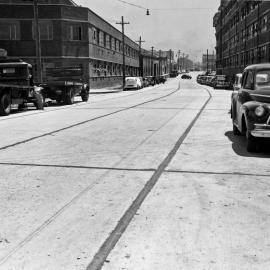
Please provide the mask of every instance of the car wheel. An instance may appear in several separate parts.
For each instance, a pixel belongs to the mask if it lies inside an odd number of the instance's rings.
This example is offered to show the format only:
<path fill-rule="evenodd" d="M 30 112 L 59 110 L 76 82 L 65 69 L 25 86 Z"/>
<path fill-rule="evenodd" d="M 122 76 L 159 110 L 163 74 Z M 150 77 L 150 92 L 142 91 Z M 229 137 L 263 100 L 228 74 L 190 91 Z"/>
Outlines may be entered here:
<path fill-rule="evenodd" d="M 87 102 L 89 98 L 89 92 L 85 92 L 81 94 L 81 97 L 83 102 Z"/>
<path fill-rule="evenodd" d="M 4 95 L 3 93 L 0 99 L 0 115 L 5 116 L 10 114 L 11 108 L 11 98 L 9 94 L 8 93 L 4 93 Z"/>
<path fill-rule="evenodd" d="M 251 135 L 250 131 L 248 131 L 246 132 L 247 144 L 247 151 L 250 152 L 255 152 L 256 150 L 257 142 L 256 144 L 256 139 L 255 137 Z"/>
<path fill-rule="evenodd" d="M 233 134 L 236 135 L 241 135 L 240 131 L 238 129 L 235 125 L 234 123 L 233 125 Z"/>
<path fill-rule="evenodd" d="M 38 93 L 34 93 L 34 99 L 35 97 L 34 106 L 35 106 L 37 110 L 43 110 L 44 108 L 44 100 L 42 94 Z"/>
<path fill-rule="evenodd" d="M 74 94 L 72 89 L 70 87 L 69 90 L 68 88 L 64 94 L 63 100 L 66 105 L 70 105 L 74 103 Z"/>

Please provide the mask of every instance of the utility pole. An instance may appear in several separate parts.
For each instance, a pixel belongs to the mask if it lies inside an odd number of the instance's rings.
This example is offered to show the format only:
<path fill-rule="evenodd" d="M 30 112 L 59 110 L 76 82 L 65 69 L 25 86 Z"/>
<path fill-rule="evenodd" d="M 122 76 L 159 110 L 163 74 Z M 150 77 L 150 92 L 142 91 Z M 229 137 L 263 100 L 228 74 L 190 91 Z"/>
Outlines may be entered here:
<path fill-rule="evenodd" d="M 207 74 L 208 72 L 208 67 L 209 69 L 208 64 L 208 48 L 207 51 Z"/>
<path fill-rule="evenodd" d="M 169 53 L 170 51 L 170 74 L 172 71 L 172 50 L 170 49 Z"/>
<path fill-rule="evenodd" d="M 153 76 L 153 62 L 154 52 L 154 48 L 152 45 L 151 50 L 151 76 Z"/>
<path fill-rule="evenodd" d="M 159 76 L 161 76 L 161 50 L 159 50 Z"/>
<path fill-rule="evenodd" d="M 142 43 L 146 41 L 142 40 L 141 36 L 140 35 L 139 39 L 140 40 L 135 42 L 139 43 L 139 58 L 140 72 L 140 76 L 143 77 L 143 66 L 142 51 Z"/>
<path fill-rule="evenodd" d="M 122 48 L 123 64 L 122 68 L 123 72 L 123 89 L 125 86 L 125 79 L 126 75 L 125 58 L 125 41 L 124 26 L 127 24 L 129 24 L 129 22 L 124 22 L 124 18 L 122 15 L 121 20 L 121 22 L 117 22 L 116 24 L 121 24 L 122 26 Z"/>
<path fill-rule="evenodd" d="M 181 50 L 178 50 L 178 55 L 177 64 L 177 68 L 179 72 L 180 69 L 180 58 Z"/>
<path fill-rule="evenodd" d="M 39 24 L 38 5 L 38 0 L 33 0 L 34 8 L 34 18 L 35 36 L 35 41 L 36 57 L 37 73 L 38 83 L 42 83 L 43 81 L 42 71 L 41 58 L 41 53 L 40 34 Z"/>
<path fill-rule="evenodd" d="M 185 72 L 185 53 L 183 53 L 183 69 Z"/>

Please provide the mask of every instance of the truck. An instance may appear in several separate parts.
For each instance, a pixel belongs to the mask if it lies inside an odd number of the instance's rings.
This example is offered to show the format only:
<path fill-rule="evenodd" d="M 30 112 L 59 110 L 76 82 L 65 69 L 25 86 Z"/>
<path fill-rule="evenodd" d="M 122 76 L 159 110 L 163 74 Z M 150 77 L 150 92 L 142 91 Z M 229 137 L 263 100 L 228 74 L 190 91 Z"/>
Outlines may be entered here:
<path fill-rule="evenodd" d="M 89 84 L 85 78 L 84 73 L 82 66 L 78 65 L 79 66 L 70 66 L 62 67 L 46 68 L 46 78 L 45 82 L 41 85 L 42 89 L 42 93 L 45 104 L 46 104 L 46 99 L 50 101 L 55 100 L 58 104 L 62 103 L 66 105 L 74 104 L 74 96 L 81 96 L 82 101 L 87 102 L 89 98 Z"/>
<path fill-rule="evenodd" d="M 11 110 L 14 105 L 19 109 L 26 107 L 28 103 L 32 103 L 38 110 L 42 110 L 44 107 L 42 94 L 41 92 L 42 88 L 34 85 L 33 76 L 33 70 L 32 65 L 20 59 L 11 59 L 5 58 L 0 60 L 0 115 L 5 116 L 10 114 Z"/>

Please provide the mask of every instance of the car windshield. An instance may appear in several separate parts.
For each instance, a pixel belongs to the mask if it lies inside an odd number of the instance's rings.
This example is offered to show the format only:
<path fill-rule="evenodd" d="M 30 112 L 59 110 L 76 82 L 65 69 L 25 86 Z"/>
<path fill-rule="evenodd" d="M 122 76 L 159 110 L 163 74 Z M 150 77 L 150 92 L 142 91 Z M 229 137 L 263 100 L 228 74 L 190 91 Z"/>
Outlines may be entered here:
<path fill-rule="evenodd" d="M 256 77 L 256 89 L 269 89 L 270 91 L 270 70 L 266 69 L 268 70 L 261 70 L 257 72 Z"/>

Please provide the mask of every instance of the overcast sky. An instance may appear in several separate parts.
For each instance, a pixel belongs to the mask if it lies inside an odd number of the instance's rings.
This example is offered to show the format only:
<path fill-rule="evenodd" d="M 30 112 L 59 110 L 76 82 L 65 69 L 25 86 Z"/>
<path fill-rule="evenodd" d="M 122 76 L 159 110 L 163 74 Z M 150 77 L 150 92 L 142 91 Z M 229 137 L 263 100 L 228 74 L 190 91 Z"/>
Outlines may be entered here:
<path fill-rule="evenodd" d="M 123 3 L 121 0 L 74 0 L 79 5 L 88 7 L 118 29 L 122 27 L 115 24 L 122 17 L 131 24 L 125 26 L 125 34 L 134 40 L 138 40 L 140 36 L 146 41 L 142 46 L 146 49 L 150 49 L 153 45 L 155 50 L 166 50 L 173 49 L 176 53 L 179 49 L 183 53 L 188 54 L 191 59 L 197 61 L 201 61 L 201 56 L 209 48 L 209 54 L 213 52 L 215 45 L 215 32 L 213 26 L 213 15 L 217 12 L 220 0 L 123 0 L 141 7 L 140 8 Z M 143 8 L 148 8 L 150 12 L 150 16 L 146 16 L 146 12 Z"/>

